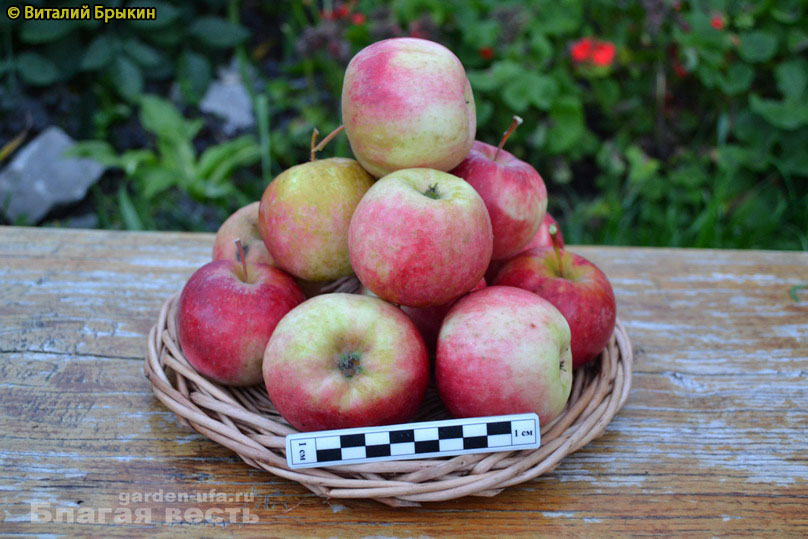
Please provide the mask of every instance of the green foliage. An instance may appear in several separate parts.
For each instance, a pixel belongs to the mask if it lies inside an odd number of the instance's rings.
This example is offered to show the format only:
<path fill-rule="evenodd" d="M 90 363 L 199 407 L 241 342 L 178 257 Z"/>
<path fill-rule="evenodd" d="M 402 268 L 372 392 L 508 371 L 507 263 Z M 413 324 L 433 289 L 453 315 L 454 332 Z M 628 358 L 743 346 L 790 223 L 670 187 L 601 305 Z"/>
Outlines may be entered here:
<path fill-rule="evenodd" d="M 515 112 L 526 121 L 508 142 L 508 150 L 535 166 L 548 184 L 551 211 L 557 214 L 570 242 L 717 247 L 808 249 L 808 74 L 805 2 L 618 2 L 571 0 L 538 0 L 528 3 L 489 0 L 429 2 L 422 0 L 398 0 L 392 4 L 392 17 L 383 18 L 384 1 L 362 0 L 356 8 L 369 16 L 368 31 L 360 32 L 345 23 L 342 38 L 350 43 L 352 54 L 379 37 L 379 29 L 394 23 L 405 32 L 422 29 L 425 16 L 435 23 L 427 36 L 448 46 L 465 64 L 478 108 L 478 139 L 495 143 Z M 345 63 L 320 49 L 295 62 L 289 57 L 287 73 L 313 65 L 321 75 L 316 84 L 327 85 L 329 96 L 340 96 L 342 79 L 328 74 L 343 69 Z M 576 62 L 570 54 L 572 45 L 584 37 L 615 44 L 617 53 L 611 65 Z M 304 94 L 277 82 L 274 87 L 289 109 L 303 109 Z M 290 122 L 287 139 L 305 147 Z M 318 99 L 326 110 L 337 110 L 333 99 Z M 313 16 L 307 26 L 330 25 Z"/>
<path fill-rule="evenodd" d="M 124 7 L 154 7 L 157 11 L 156 20 L 114 20 L 107 23 L 97 20 L 26 20 L 9 26 L 15 48 L 25 50 L 13 60 L 8 73 L 16 72 L 24 83 L 36 87 L 48 86 L 60 81 L 74 81 L 78 78 L 88 77 L 110 86 L 124 101 L 133 102 L 138 99 L 148 81 L 177 78 L 186 99 L 194 103 L 201 98 L 211 79 L 212 62 L 228 58 L 224 53 L 248 39 L 250 33 L 242 26 L 217 15 L 201 13 L 206 7 L 186 2 L 134 2 L 125 2 Z M 63 61 L 68 54 L 70 61 Z"/>
<path fill-rule="evenodd" d="M 551 212 L 560 220 L 567 242 L 708 247 L 808 249 L 808 30 L 808 8 L 803 0 L 773 2 L 553 0 L 424 0 L 245 3 L 220 1 L 192 3 L 142 1 L 138 5 L 158 8 L 157 21 L 120 21 L 106 25 L 93 22 L 35 21 L 2 25 L 10 45 L 0 67 L 0 77 L 40 88 L 62 81 L 94 90 L 98 103 L 93 116 L 97 139 L 103 139 L 139 105 L 139 121 L 154 139 L 147 148 L 116 153 L 108 141 L 82 144 L 86 153 L 121 170 L 128 183 L 94 195 L 103 226 L 211 228 L 200 219 L 166 224 L 157 217 L 185 196 L 222 216 L 260 195 L 269 177 L 307 159 L 311 129 L 326 133 L 338 126 L 343 72 L 351 56 L 375 40 L 410 34 L 439 41 L 455 52 L 466 67 L 477 105 L 477 139 L 496 144 L 514 113 L 526 120 L 508 141 L 507 149 L 536 167 L 548 185 Z M 196 121 L 182 116 L 171 104 L 142 93 L 177 82 L 184 111 L 190 114 L 208 86 L 216 66 L 228 61 L 234 51 L 256 111 L 258 143 L 248 136 L 218 146 Z M 570 52 L 583 37 L 614 45 L 615 57 L 601 62 L 575 60 Z M 326 149 L 329 154 L 350 156 L 347 138 L 340 136 Z M 251 36 L 239 20 L 250 21 Z"/>
<path fill-rule="evenodd" d="M 212 203 L 225 199 L 232 199 L 241 204 L 250 201 L 236 187 L 232 180 L 233 173 L 239 169 L 253 165 L 260 160 L 259 147 L 252 136 L 246 135 L 209 147 L 198 156 L 192 142 L 203 126 L 201 120 L 189 120 L 183 117 L 174 105 L 164 99 L 150 95 L 140 97 L 140 122 L 146 130 L 154 135 L 156 150 L 138 149 L 117 154 L 110 144 L 104 141 L 86 141 L 78 144 L 71 151 L 72 155 L 91 158 L 109 167 L 120 169 L 131 182 L 133 189 L 137 194 L 139 205 L 132 201 L 125 187 L 121 186 L 117 193 L 119 211 L 126 229 L 143 229 L 151 222 L 149 214 L 137 208 L 153 208 L 165 200 L 166 191 L 176 190 L 186 193 L 198 201 Z"/>

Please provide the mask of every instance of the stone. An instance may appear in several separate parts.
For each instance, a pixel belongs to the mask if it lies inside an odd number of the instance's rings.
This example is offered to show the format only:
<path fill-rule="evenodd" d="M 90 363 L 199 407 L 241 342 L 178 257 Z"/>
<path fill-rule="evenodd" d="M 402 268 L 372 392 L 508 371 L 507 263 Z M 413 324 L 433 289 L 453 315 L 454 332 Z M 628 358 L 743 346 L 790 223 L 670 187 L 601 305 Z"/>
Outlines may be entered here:
<path fill-rule="evenodd" d="M 201 111 L 220 117 L 225 121 L 222 130 L 226 135 L 232 135 L 239 131 L 250 128 L 255 124 L 251 100 L 248 92 L 243 83 L 237 71 L 231 70 L 224 70 L 220 72 L 219 79 L 211 83 L 199 106 Z"/>
<path fill-rule="evenodd" d="M 35 224 L 42 220 L 54 207 L 79 201 L 84 198 L 90 186 L 100 178 L 106 168 L 92 159 L 67 157 L 62 154 L 75 145 L 73 139 L 57 126 L 51 126 L 42 131 L 36 138 L 19 150 L 9 164 L 0 173 L 0 209 L 11 223 L 26 224 Z"/>

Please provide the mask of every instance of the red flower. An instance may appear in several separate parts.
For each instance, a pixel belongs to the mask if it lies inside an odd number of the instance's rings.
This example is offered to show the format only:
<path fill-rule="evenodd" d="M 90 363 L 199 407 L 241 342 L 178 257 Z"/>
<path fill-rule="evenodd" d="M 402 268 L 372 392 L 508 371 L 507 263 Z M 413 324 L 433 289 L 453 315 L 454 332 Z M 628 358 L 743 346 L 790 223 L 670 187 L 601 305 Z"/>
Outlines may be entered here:
<path fill-rule="evenodd" d="M 710 23 L 713 28 L 717 30 L 722 30 L 725 26 L 725 22 L 723 16 L 720 14 L 715 14 L 710 18 Z"/>
<path fill-rule="evenodd" d="M 607 41 L 600 41 L 590 38 L 582 38 L 572 45 L 570 52 L 572 59 L 577 63 L 591 62 L 594 65 L 600 67 L 608 67 L 613 64 L 616 54 L 616 48 L 615 44 Z"/>
<path fill-rule="evenodd" d="M 479 51 L 479 53 L 482 58 L 486 60 L 490 60 L 494 57 L 494 52 L 492 48 L 490 47 L 482 47 Z"/>
<path fill-rule="evenodd" d="M 573 44 L 570 51 L 571 56 L 574 61 L 580 63 L 586 61 L 591 57 L 593 46 L 593 40 L 590 38 L 582 38 Z"/>
<path fill-rule="evenodd" d="M 366 15 L 363 13 L 355 13 L 352 17 L 352 23 L 355 25 L 361 25 L 365 24 L 366 20 Z"/>
<path fill-rule="evenodd" d="M 674 59 L 672 63 L 673 65 L 673 69 L 678 78 L 684 78 L 688 75 L 688 71 L 678 59 Z"/>
<path fill-rule="evenodd" d="M 605 67 L 611 66 L 614 61 L 616 53 L 616 46 L 610 42 L 603 42 L 597 44 L 591 56 L 591 60 L 596 66 Z"/>
<path fill-rule="evenodd" d="M 334 10 L 334 14 L 335 18 L 340 19 L 346 17 L 350 12 L 350 8 L 345 4 L 341 4 Z"/>

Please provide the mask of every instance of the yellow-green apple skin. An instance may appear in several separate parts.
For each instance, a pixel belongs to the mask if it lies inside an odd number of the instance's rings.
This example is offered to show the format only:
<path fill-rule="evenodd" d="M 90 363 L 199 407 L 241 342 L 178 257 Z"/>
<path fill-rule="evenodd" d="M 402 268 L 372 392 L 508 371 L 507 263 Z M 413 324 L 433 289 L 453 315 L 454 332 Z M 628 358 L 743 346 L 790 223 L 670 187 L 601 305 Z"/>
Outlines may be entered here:
<path fill-rule="evenodd" d="M 375 181 L 354 159 L 335 158 L 312 161 L 291 167 L 276 177 L 267 187 L 260 202 L 258 221 L 259 232 L 275 264 L 300 279 L 311 281 L 329 281 L 352 274 L 348 248 L 348 229 L 355 207 Z"/>
<path fill-rule="evenodd" d="M 467 295 L 456 303 L 445 317 L 439 334 L 435 368 L 436 384 L 442 401 L 454 417 L 474 417 L 534 412 L 539 416 L 541 425 L 546 425 L 563 411 L 570 395 L 572 382 L 572 365 L 570 329 L 563 315 L 548 301 L 528 291 L 508 286 L 491 286 Z"/>
<path fill-rule="evenodd" d="M 473 145 L 476 131 L 476 110 L 471 87 L 462 64 L 450 50 L 435 42 L 416 38 L 394 38 L 377 42 L 361 50 L 350 62 L 345 73 L 342 95 L 342 115 L 345 128 L 354 155 L 366 170 L 378 177 L 400 169 L 421 167 L 449 171 L 464 159 Z"/>
<path fill-rule="evenodd" d="M 450 174 L 436 170 L 419 168 L 396 171 L 377 181 L 358 205 L 350 224 L 349 241 L 351 263 L 359 280 L 377 296 L 393 303 L 413 307 L 422 307 L 447 304 L 471 290 L 480 282 L 491 259 L 493 239 L 490 219 L 482 198 L 467 182 Z"/>
<path fill-rule="evenodd" d="M 277 326 L 266 348 L 263 365 L 263 374 L 269 397 L 281 415 L 295 428 L 304 431 L 350 428 L 408 422 L 417 411 L 424 397 L 430 374 L 429 360 L 424 342 L 410 319 L 398 308 L 380 299 L 356 294 L 333 293 L 321 295 L 306 301 L 288 313 Z"/>
<path fill-rule="evenodd" d="M 221 225 L 215 237 L 212 256 L 213 260 L 233 260 L 240 263 L 241 259 L 235 243 L 235 239 L 240 239 L 245 253 L 245 259 L 247 263 L 259 263 L 273 265 L 273 260 L 266 247 L 259 233 L 258 224 L 259 202 L 256 201 L 237 210 Z"/>

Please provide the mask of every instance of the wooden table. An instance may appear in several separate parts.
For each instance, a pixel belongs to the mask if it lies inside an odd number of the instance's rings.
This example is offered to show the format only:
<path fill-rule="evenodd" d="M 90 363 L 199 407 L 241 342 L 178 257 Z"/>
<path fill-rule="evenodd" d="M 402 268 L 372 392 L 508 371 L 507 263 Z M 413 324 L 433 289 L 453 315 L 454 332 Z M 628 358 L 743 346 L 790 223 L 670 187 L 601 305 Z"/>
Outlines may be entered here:
<path fill-rule="evenodd" d="M 793 252 L 731 251 L 584 247 L 573 248 L 600 266 L 611 279 L 636 355 L 633 386 L 628 402 L 601 438 L 564 460 L 554 472 L 490 498 L 470 498 L 396 510 L 371 501 L 331 501 L 317 497 L 300 485 L 252 469 L 227 450 L 186 429 L 155 398 L 142 373 L 146 336 L 164 302 L 210 254 L 212 235 L 0 228 L 0 532 L 8 534 L 212 534 L 241 532 L 275 536 L 381 535 L 385 536 L 480 535 L 751 534 L 808 535 L 808 290 L 800 291 L 796 302 L 788 293 L 792 286 L 808 284 L 808 254 Z M 213 522 L 192 522 L 207 511 Z"/>

